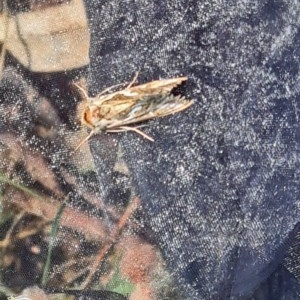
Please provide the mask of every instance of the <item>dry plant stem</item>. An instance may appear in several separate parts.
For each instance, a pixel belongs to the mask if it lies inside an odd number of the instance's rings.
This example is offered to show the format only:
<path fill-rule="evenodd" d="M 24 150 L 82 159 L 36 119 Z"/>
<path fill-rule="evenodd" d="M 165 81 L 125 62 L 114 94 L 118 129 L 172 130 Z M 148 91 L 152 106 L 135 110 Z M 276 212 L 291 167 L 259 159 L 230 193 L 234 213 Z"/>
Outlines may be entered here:
<path fill-rule="evenodd" d="M 72 283 L 77 282 L 78 282 L 78 280 L 84 276 L 88 271 L 90 269 L 89 266 L 84 267 L 81 271 L 77 271 L 75 276 L 72 278 L 68 279 L 64 279 L 65 281 L 64 280 L 66 286 L 72 285 Z"/>
<path fill-rule="evenodd" d="M 11 236 L 14 229 L 19 222 L 23 217 L 25 214 L 25 212 L 20 212 L 14 219 L 14 220 L 5 237 L 1 242 L 0 240 L 0 248 L 5 248 L 10 244 L 11 240 Z"/>
<path fill-rule="evenodd" d="M 128 205 L 125 210 L 114 229 L 110 235 L 104 243 L 100 250 L 97 254 L 95 258 L 94 262 L 90 269 L 90 271 L 87 277 L 81 287 L 83 290 L 89 288 L 94 278 L 95 274 L 99 268 L 105 257 L 111 248 L 116 242 L 127 222 L 130 217 L 140 204 L 140 201 L 138 197 L 135 197 Z"/>
<path fill-rule="evenodd" d="M 40 226 L 39 228 L 35 228 L 27 230 L 27 229 L 18 233 L 16 236 L 17 239 L 20 240 L 26 239 L 26 238 L 34 235 L 38 233 L 39 231 L 40 233 Z M 42 226 L 46 226 L 49 222 L 49 221 L 45 222 L 44 223 L 43 221 Z"/>
<path fill-rule="evenodd" d="M 72 229 L 82 233 L 88 240 L 96 240 L 103 239 L 107 234 L 107 230 L 102 222 L 98 218 L 89 216 L 84 213 L 70 207 L 67 207 L 64 211 L 61 221 L 61 225 Z M 60 203 L 44 197 L 48 202 L 41 200 L 33 196 L 29 195 L 25 195 L 20 191 L 10 189 L 9 193 L 11 193 L 11 199 L 14 199 L 13 204 L 27 212 L 43 218 L 50 221 L 55 217 L 58 207 Z"/>
<path fill-rule="evenodd" d="M 65 286 L 69 286 L 73 284 L 74 282 L 78 282 L 79 278 L 84 276 L 88 271 L 89 267 L 92 262 L 92 257 L 81 257 L 80 260 L 80 264 L 82 267 L 79 271 L 78 268 L 78 257 L 75 257 L 70 260 L 64 263 L 57 266 L 52 270 L 54 271 L 50 273 L 48 278 L 49 282 L 54 279 L 58 276 L 63 276 L 64 287 Z M 70 270 L 77 270 L 75 271 L 70 274 Z"/>
<path fill-rule="evenodd" d="M 9 17 L 7 4 L 7 0 L 4 0 L 3 3 L 4 24 L 5 28 L 5 34 L 4 39 L 1 50 L 0 59 L 0 80 L 2 79 L 4 63 L 6 51 L 7 45 L 7 41 L 9 28 Z"/>

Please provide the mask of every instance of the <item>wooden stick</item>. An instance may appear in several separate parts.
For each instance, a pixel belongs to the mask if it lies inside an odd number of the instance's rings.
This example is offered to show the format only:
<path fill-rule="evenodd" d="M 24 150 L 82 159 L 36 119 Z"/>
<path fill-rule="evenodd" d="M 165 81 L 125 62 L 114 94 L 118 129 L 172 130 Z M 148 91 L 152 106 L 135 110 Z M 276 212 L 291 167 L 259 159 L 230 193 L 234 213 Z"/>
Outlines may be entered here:
<path fill-rule="evenodd" d="M 87 277 L 83 283 L 81 287 L 82 290 L 89 288 L 93 281 L 95 274 L 101 265 L 105 257 L 109 251 L 116 242 L 125 226 L 126 225 L 128 220 L 133 213 L 138 207 L 140 203 L 140 199 L 136 196 L 128 205 L 125 210 L 112 232 L 107 238 L 103 245 L 99 251 L 96 256 L 93 264 L 90 269 L 90 271 Z"/>

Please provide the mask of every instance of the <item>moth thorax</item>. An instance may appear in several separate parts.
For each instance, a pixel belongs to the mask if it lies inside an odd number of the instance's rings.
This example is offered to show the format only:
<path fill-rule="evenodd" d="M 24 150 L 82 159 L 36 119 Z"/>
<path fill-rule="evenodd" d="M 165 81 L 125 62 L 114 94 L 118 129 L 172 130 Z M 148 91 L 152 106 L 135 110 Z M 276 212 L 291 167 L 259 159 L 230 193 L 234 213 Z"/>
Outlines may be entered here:
<path fill-rule="evenodd" d="M 93 112 L 89 109 L 91 108 L 87 107 L 84 112 L 82 118 L 82 122 L 87 126 L 91 128 L 94 128 L 95 126 L 94 121 Z"/>

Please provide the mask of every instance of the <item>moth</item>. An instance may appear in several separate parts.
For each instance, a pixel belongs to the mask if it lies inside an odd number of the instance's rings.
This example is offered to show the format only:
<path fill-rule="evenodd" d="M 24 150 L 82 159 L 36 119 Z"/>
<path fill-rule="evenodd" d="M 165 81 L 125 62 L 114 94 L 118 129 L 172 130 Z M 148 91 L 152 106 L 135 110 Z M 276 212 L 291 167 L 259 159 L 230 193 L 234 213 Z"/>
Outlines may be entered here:
<path fill-rule="evenodd" d="M 132 125 L 156 118 L 174 114 L 184 110 L 193 105 L 194 100 L 188 100 L 182 96 L 175 96 L 170 94 L 172 90 L 183 82 L 187 80 L 187 77 L 182 77 L 158 80 L 135 86 L 133 86 L 139 73 L 137 73 L 131 83 L 124 89 L 114 92 L 109 92 L 114 86 L 106 89 L 102 92 L 94 97 L 89 97 L 87 93 L 83 88 L 76 84 L 82 93 L 86 101 L 86 105 L 81 116 L 81 122 L 92 130 L 90 134 L 77 146 L 76 150 L 93 135 L 100 132 L 113 132 L 134 131 L 150 141 L 154 139 L 138 129 L 142 126 L 132 126 Z"/>

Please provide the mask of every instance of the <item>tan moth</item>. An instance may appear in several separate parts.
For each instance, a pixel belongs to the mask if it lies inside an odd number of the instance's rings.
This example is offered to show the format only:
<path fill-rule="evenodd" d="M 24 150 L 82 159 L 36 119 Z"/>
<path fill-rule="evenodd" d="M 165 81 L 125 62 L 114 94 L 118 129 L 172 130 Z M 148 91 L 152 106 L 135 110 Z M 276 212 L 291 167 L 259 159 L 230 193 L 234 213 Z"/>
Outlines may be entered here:
<path fill-rule="evenodd" d="M 111 132 L 134 131 L 149 140 L 154 141 L 152 138 L 140 130 L 138 126 L 133 127 L 132 125 L 148 120 L 174 114 L 184 110 L 191 106 L 195 102 L 192 100 L 188 100 L 184 97 L 170 94 L 172 90 L 183 82 L 187 80 L 187 77 L 182 77 L 158 80 L 147 83 L 141 85 L 133 86 L 138 74 L 137 73 L 133 80 L 125 89 L 110 93 L 109 92 L 113 87 L 106 89 L 95 97 L 89 97 L 86 91 L 81 87 L 75 84 L 79 88 L 83 94 L 87 103 L 81 116 L 81 122 L 92 130 L 90 133 L 78 146 L 76 150 L 93 135 L 102 131 Z"/>

